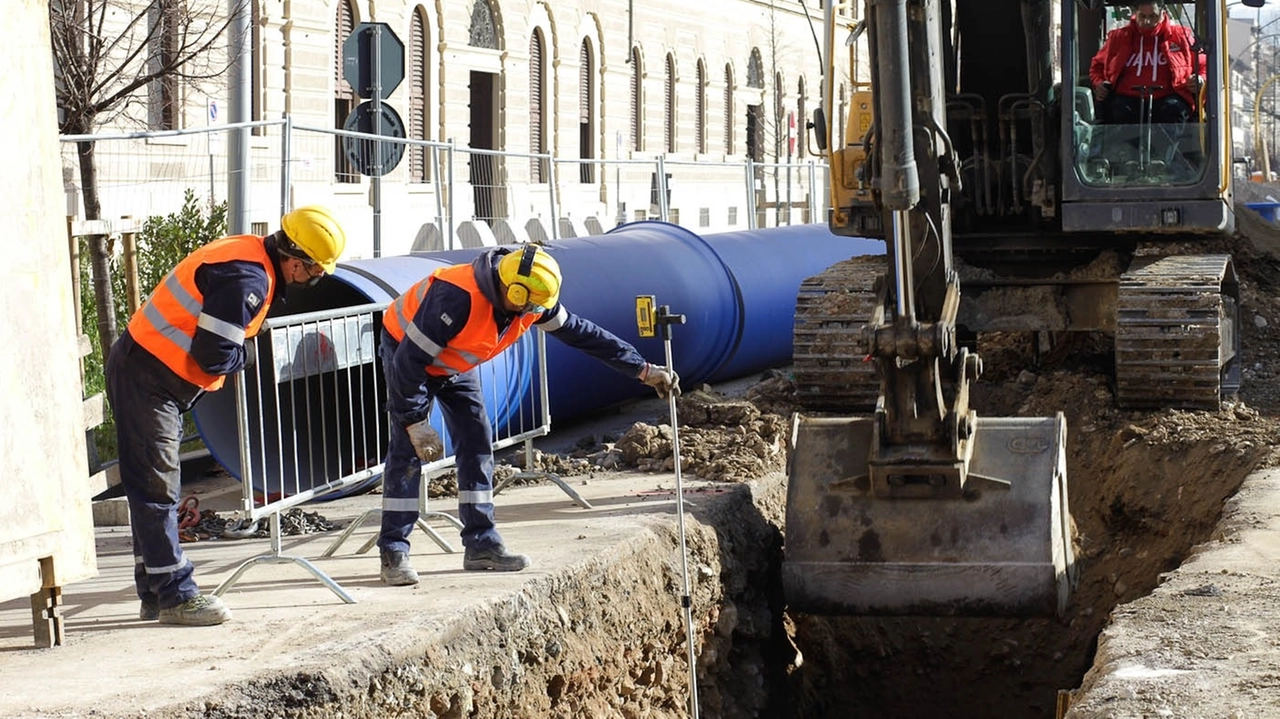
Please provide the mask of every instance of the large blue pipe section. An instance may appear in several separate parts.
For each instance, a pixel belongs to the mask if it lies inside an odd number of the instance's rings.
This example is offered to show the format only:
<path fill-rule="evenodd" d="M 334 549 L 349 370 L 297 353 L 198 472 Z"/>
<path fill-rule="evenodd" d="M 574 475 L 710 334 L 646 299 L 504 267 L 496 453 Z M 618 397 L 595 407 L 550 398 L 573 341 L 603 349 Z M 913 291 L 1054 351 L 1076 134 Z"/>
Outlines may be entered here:
<path fill-rule="evenodd" d="M 824 224 L 702 235 L 672 224 L 648 221 L 619 226 L 605 235 L 554 241 L 543 245 L 559 263 L 564 277 L 561 299 L 565 306 L 629 341 L 652 363 L 665 363 L 662 339 L 638 337 L 635 307 L 637 295 L 651 295 L 687 321 L 672 328 L 673 363 L 684 386 L 731 379 L 790 363 L 796 295 L 802 280 L 852 256 L 884 253 L 883 242 L 834 236 Z M 291 288 L 281 315 L 390 301 L 439 267 L 470 260 L 482 250 L 470 249 L 342 262 L 336 273 L 313 288 Z M 553 421 L 572 419 L 651 391 L 632 378 L 624 377 L 597 360 L 550 337 L 547 342 L 549 401 Z M 516 417 L 530 415 L 537 371 L 533 354 L 526 349 L 520 356 L 497 358 L 497 376 L 507 378 L 487 396 L 491 420 L 499 431 Z M 221 391 L 205 398 L 196 406 L 196 420 L 206 445 L 233 475 L 239 476 L 234 399 Z"/>

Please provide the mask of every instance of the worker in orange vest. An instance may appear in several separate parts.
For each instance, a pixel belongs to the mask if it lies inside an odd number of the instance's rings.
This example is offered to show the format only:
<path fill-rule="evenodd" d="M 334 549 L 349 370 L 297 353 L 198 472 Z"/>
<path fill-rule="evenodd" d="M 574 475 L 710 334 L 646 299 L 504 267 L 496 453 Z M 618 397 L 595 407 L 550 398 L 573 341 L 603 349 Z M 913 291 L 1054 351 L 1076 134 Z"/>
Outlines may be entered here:
<path fill-rule="evenodd" d="M 519 571 L 529 566 L 529 557 L 509 552 L 494 525 L 492 431 L 475 368 L 513 344 L 533 326 L 651 386 L 663 397 L 679 392 L 678 377 L 667 368 L 648 363 L 632 345 L 590 321 L 569 312 L 559 300 L 562 279 L 559 265 L 545 249 L 528 243 L 521 249 L 497 248 L 483 252 L 470 263 L 441 268 L 397 298 L 384 313 L 380 352 L 388 384 L 389 408 L 393 428 L 384 467 L 382 521 L 379 540 L 382 582 L 392 586 L 417 584 L 419 577 L 408 561 L 409 534 L 418 519 L 421 464 L 444 456 L 442 441 L 427 419 L 437 398 L 454 448 L 459 492 L 459 513 L 465 570 Z"/>
<path fill-rule="evenodd" d="M 204 393 L 220 389 L 227 375 L 240 371 L 246 364 L 245 340 L 257 334 L 275 300 L 282 299 L 287 285 L 312 284 L 333 271 L 346 243 L 345 232 L 330 211 L 320 206 L 303 206 L 283 215 L 280 231 L 266 237 L 239 235 L 216 240 L 192 252 L 174 267 L 132 317 L 125 332 L 112 346 L 106 364 L 107 394 L 115 415 L 120 475 L 129 504 L 135 561 L 135 585 L 141 602 L 140 619 L 180 625 L 218 625 L 230 619 L 231 613 L 216 595 L 202 594 L 193 578 L 193 566 L 181 549 L 178 536 L 178 505 L 181 488 L 179 453 L 183 413 L 190 410 Z"/>

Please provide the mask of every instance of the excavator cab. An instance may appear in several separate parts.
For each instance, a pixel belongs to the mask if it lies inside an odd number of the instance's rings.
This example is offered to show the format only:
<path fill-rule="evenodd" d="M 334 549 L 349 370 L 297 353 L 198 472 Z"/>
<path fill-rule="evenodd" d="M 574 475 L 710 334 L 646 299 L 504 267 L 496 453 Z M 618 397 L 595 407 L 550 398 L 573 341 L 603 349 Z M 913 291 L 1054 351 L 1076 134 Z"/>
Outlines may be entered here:
<path fill-rule="evenodd" d="M 1132 230 L 1169 233 L 1230 232 L 1235 224 L 1229 193 L 1230 158 L 1228 101 L 1230 62 L 1225 46 L 1225 10 L 1220 0 L 1135 5 L 1128 3 L 1065 3 L 1062 21 L 1062 134 L 1066 138 L 1062 179 L 1063 229 L 1068 232 L 1110 232 Z M 1134 33 L 1129 27 L 1145 22 L 1146 33 Z M 1161 39 L 1160 52 L 1154 49 L 1158 35 Z M 1128 46 L 1136 35 L 1139 47 Z"/>

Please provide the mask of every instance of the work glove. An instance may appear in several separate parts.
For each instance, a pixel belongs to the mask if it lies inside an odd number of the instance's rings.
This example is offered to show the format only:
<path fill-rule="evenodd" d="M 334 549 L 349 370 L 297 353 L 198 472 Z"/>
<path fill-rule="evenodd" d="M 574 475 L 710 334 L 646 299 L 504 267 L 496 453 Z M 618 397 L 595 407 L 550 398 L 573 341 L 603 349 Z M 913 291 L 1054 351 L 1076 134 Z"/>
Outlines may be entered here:
<path fill-rule="evenodd" d="M 680 395 L 679 380 L 678 375 L 673 371 L 665 367 L 648 363 L 642 371 L 639 377 L 640 381 L 654 388 L 660 398 L 666 399 L 669 394 Z"/>
<path fill-rule="evenodd" d="M 442 457 L 444 451 L 442 439 L 435 429 L 430 427 L 429 420 L 425 419 L 416 423 L 406 426 L 405 430 L 419 459 L 424 462 L 430 462 Z"/>

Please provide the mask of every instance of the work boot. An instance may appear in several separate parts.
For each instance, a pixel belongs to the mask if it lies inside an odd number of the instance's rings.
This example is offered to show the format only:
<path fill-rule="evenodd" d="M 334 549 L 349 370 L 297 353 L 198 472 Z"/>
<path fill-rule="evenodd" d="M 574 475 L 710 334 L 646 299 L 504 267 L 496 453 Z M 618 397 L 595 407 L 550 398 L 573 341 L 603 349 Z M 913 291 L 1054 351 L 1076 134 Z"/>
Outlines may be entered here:
<path fill-rule="evenodd" d="M 419 582 L 418 574 L 409 563 L 406 552 L 394 551 L 382 551 L 381 556 L 381 567 L 380 576 L 383 583 L 392 586 L 403 586 L 414 585 Z"/>
<path fill-rule="evenodd" d="M 464 561 L 464 570 L 520 571 L 530 566 L 530 559 L 524 555 L 509 553 L 503 544 L 499 544 L 489 547 L 480 548 L 468 547 L 465 552 Z"/>
<path fill-rule="evenodd" d="M 153 601 L 142 600 L 140 605 L 139 614 L 139 619 L 143 621 L 153 621 L 159 619 L 160 610 L 158 604 Z"/>
<path fill-rule="evenodd" d="M 185 602 L 174 607 L 160 609 L 158 618 L 160 623 L 193 626 L 209 626 L 221 624 L 231 619 L 231 612 L 217 596 L 202 594 L 198 594 Z"/>

